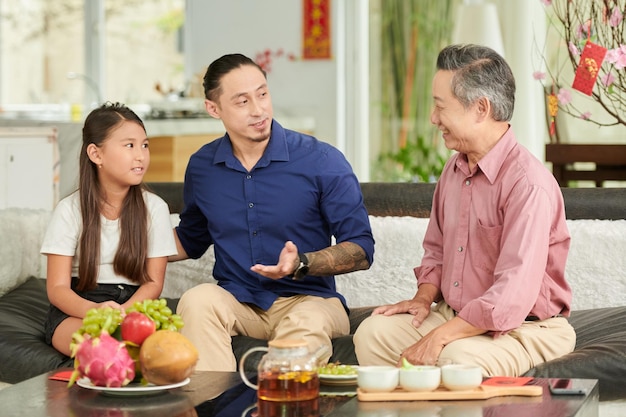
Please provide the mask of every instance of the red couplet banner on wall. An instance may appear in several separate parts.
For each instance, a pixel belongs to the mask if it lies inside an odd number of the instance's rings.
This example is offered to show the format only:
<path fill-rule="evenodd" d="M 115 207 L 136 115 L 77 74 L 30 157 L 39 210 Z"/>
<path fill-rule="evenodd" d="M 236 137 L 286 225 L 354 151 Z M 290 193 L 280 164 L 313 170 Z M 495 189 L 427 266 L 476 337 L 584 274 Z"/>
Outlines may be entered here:
<path fill-rule="evenodd" d="M 303 46 L 302 55 L 303 59 L 331 59 L 330 6 L 330 0 L 303 0 Z"/>

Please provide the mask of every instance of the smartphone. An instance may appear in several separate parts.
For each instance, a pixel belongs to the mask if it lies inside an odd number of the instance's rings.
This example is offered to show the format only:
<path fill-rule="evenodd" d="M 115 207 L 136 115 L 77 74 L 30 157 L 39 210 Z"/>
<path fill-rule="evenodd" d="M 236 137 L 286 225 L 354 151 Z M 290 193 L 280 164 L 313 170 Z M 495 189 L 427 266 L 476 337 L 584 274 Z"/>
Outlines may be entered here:
<path fill-rule="evenodd" d="M 565 378 L 550 378 L 549 381 L 549 386 L 550 392 L 554 395 L 583 395 L 587 394 L 586 388 L 577 385 L 573 379 Z"/>

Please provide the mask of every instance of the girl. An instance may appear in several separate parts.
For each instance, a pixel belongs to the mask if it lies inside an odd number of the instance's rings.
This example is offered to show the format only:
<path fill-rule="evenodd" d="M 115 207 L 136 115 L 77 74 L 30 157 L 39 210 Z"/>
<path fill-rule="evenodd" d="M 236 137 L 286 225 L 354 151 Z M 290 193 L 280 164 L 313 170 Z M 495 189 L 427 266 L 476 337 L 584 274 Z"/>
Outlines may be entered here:
<path fill-rule="evenodd" d="M 79 162 L 79 186 L 77 191 L 60 201 L 54 211 L 43 242 L 41 253 L 47 255 L 47 293 L 51 304 L 46 324 L 46 341 L 62 353 L 69 356 L 72 334 L 81 327 L 83 318 L 89 309 L 107 306 L 123 310 L 137 301 L 159 298 L 162 290 L 168 255 L 177 254 L 167 204 L 158 196 L 146 190 L 142 180 L 150 162 L 148 140 L 143 122 L 133 111 L 121 104 L 106 103 L 88 114 L 83 129 L 83 141 Z"/>

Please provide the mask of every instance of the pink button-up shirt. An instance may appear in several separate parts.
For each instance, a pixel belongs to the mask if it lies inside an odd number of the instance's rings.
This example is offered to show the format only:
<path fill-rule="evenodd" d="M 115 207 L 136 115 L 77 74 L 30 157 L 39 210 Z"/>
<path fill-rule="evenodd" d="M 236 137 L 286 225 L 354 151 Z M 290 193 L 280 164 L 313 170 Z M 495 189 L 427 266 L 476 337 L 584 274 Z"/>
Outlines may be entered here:
<path fill-rule="evenodd" d="M 428 228 L 423 243 L 425 251 L 421 266 L 414 268 L 418 284 L 429 283 L 439 288 L 446 303 L 458 312 L 458 316 L 474 326 L 500 334 L 520 326 L 528 315 L 543 319 L 559 314 L 569 316 L 572 295 L 564 273 L 571 238 L 566 223 L 562 193 L 552 174 L 526 149 L 516 142 L 513 131 L 510 127 L 503 137 L 479 162 L 471 173 L 465 154 L 455 154 L 450 158 L 437 184 Z"/>

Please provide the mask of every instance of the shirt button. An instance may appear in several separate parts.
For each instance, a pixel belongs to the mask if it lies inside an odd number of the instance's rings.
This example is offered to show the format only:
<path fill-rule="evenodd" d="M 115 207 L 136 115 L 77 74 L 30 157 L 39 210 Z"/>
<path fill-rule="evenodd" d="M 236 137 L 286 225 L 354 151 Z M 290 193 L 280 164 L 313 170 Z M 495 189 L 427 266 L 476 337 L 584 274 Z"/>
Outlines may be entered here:
<path fill-rule="evenodd" d="M 251 179 L 251 175 L 247 174 L 249 175 L 246 175 L 246 179 Z"/>
<path fill-rule="evenodd" d="M 465 185 L 469 186 L 471 183 L 471 182 L 469 179 L 465 181 Z"/>
<path fill-rule="evenodd" d="M 257 236 L 257 231 L 253 231 L 252 235 L 255 236 Z"/>
<path fill-rule="evenodd" d="M 462 252 L 463 251 L 463 247 L 461 245 L 458 249 L 459 252 Z"/>
<path fill-rule="evenodd" d="M 453 284 L 454 287 L 458 287 L 459 286 L 459 282 L 457 281 L 456 280 Z"/>
<path fill-rule="evenodd" d="M 249 208 L 253 208 L 254 204 L 255 203 L 249 203 Z"/>

